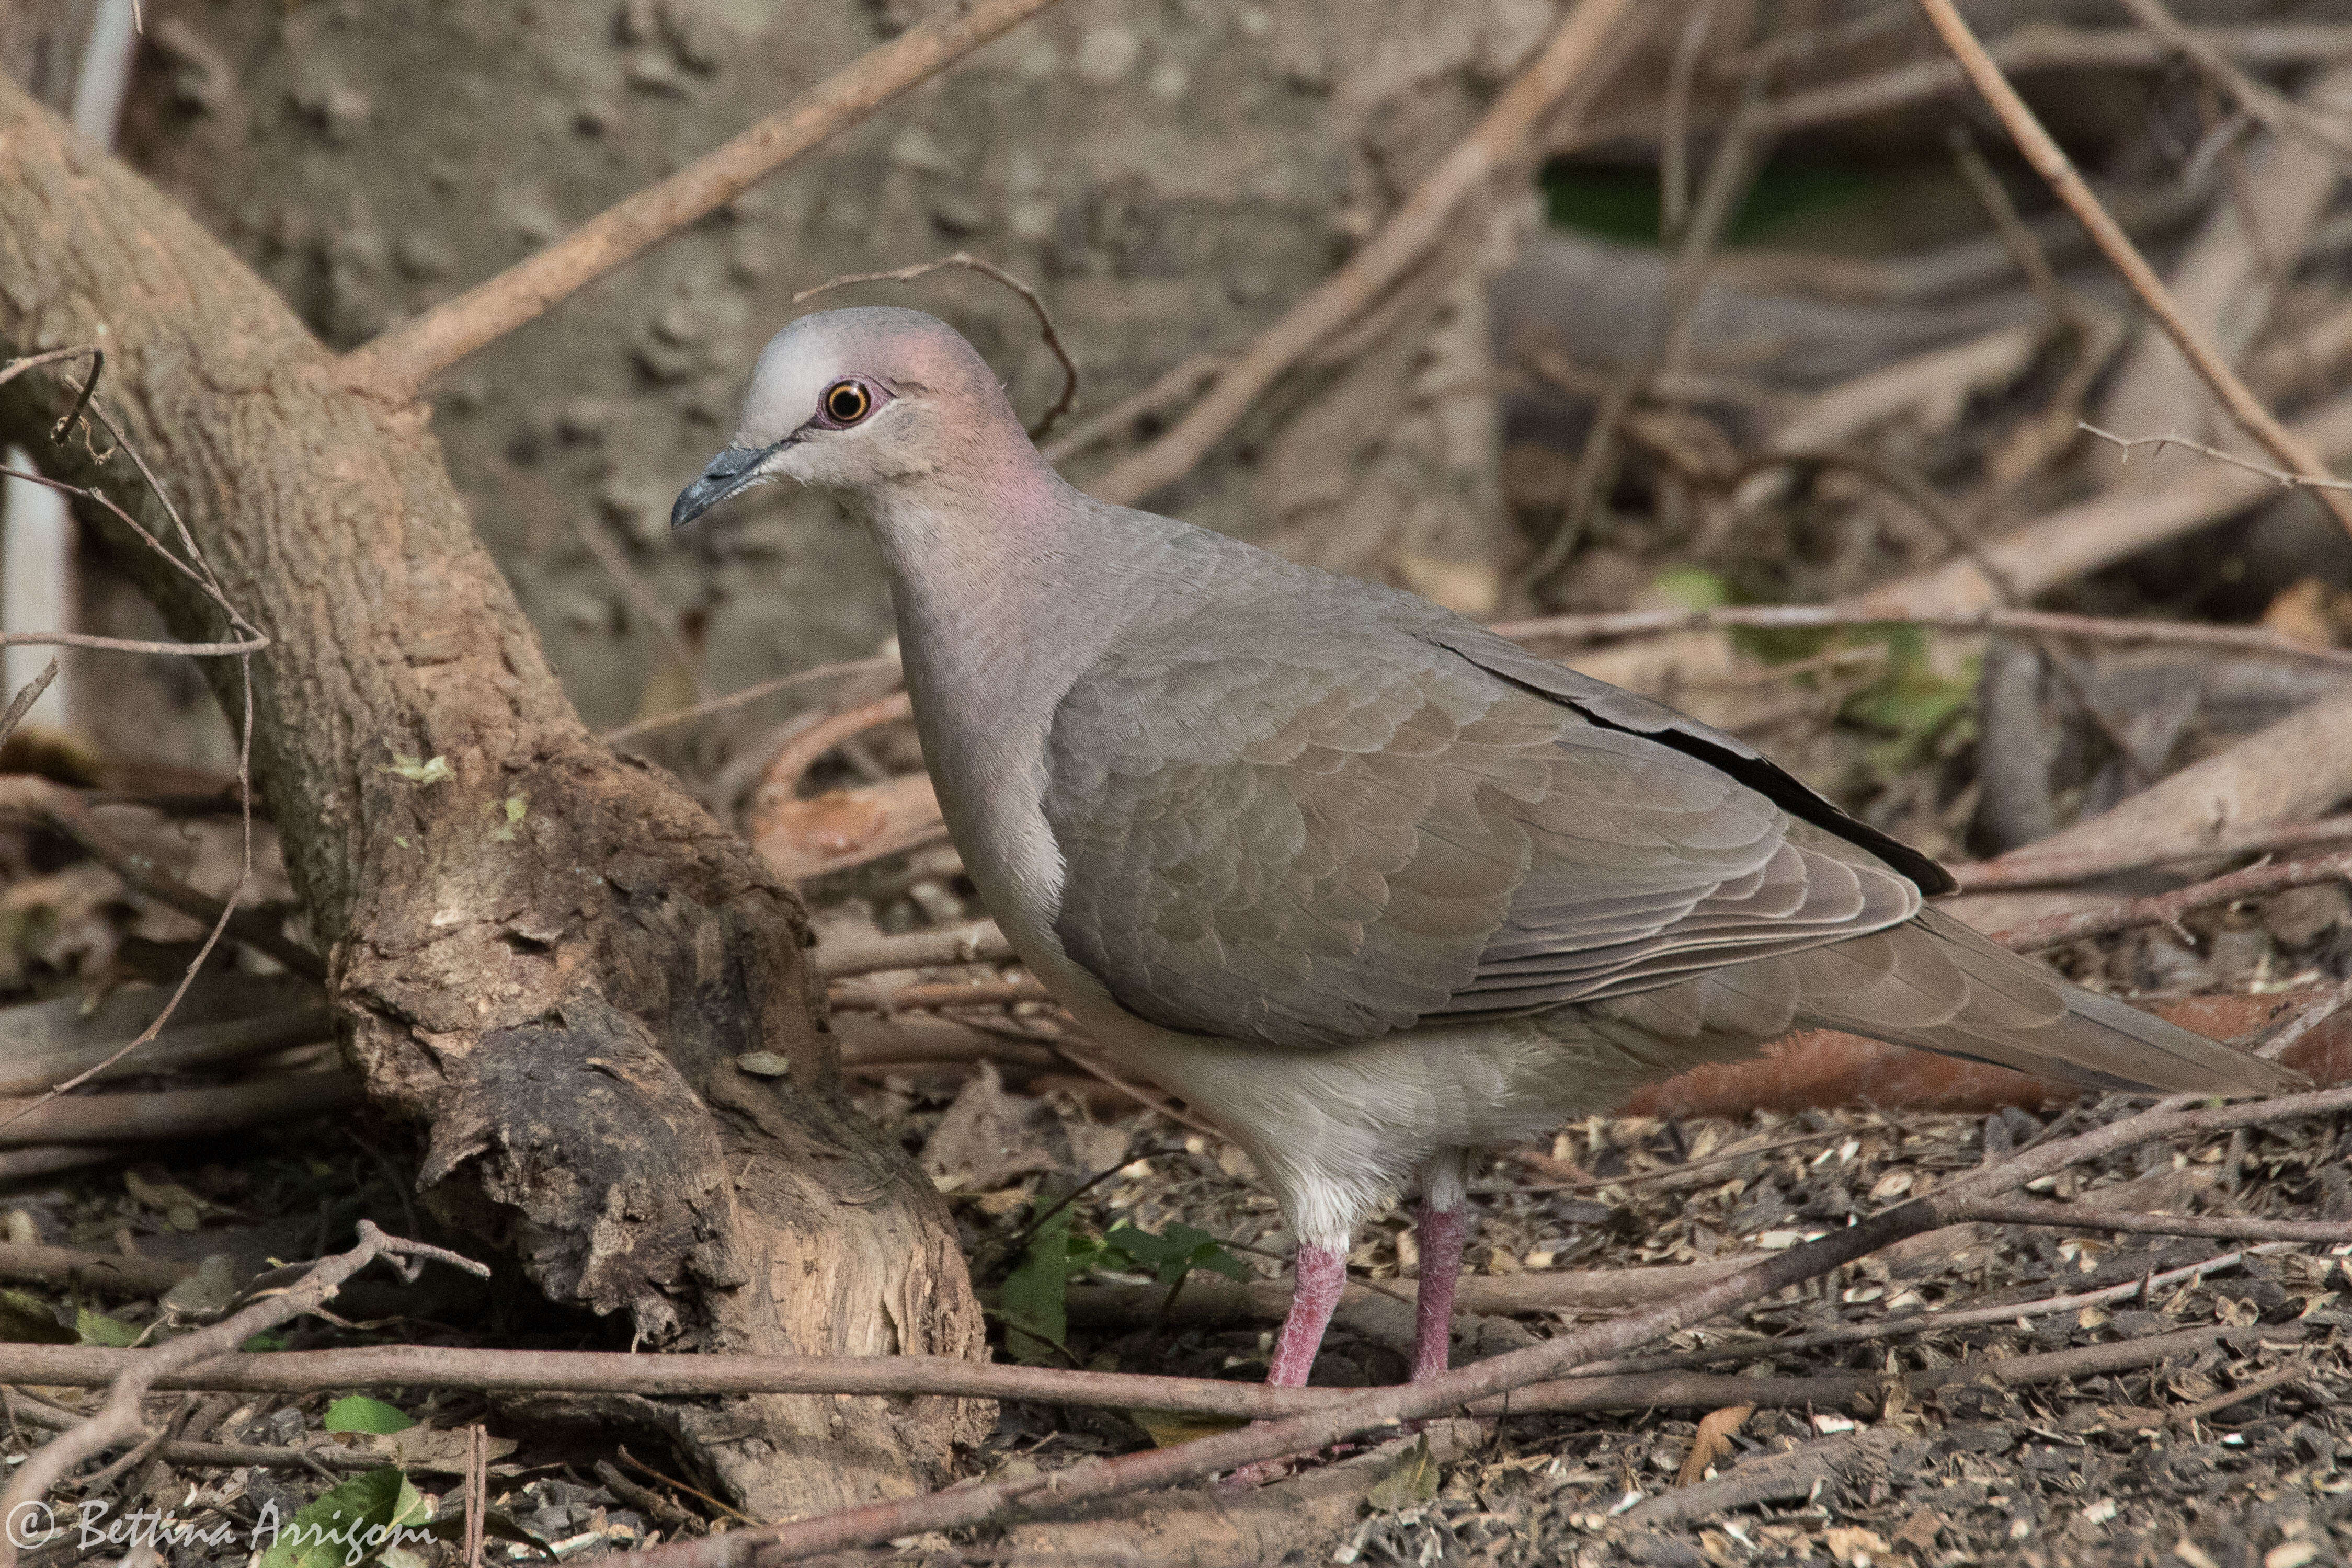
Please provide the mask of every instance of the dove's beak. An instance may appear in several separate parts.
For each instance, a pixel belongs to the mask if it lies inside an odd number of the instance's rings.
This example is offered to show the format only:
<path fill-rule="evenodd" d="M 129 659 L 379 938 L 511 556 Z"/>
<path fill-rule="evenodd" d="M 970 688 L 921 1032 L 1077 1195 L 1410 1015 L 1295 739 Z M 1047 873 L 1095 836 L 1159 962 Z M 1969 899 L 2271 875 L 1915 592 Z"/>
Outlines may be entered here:
<path fill-rule="evenodd" d="M 774 448 L 752 448 L 730 444 L 715 456 L 698 478 L 680 492 L 674 504 L 671 516 L 673 529 L 682 528 L 726 497 L 756 483 L 760 465 Z"/>

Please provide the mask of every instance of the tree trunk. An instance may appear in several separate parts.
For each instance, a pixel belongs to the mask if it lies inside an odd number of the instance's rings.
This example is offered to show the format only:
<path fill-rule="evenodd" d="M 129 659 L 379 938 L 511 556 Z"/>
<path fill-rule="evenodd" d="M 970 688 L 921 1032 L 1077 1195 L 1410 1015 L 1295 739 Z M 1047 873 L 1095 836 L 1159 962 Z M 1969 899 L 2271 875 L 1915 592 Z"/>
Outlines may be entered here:
<path fill-rule="evenodd" d="M 625 1315 L 640 1341 L 661 1349 L 982 1355 L 982 1328 L 945 1208 L 896 1146 L 845 1107 L 820 997 L 801 956 L 808 926 L 792 892 L 661 775 L 598 745 L 567 704 L 508 587 L 476 541 L 418 408 L 362 398 L 269 287 L 141 180 L 69 134 L 19 89 L 0 81 L 0 353 L 97 342 L 109 355 L 100 395 L 175 498 L 234 604 L 276 641 L 257 661 L 256 777 L 284 837 L 286 861 L 330 958 L 331 996 L 372 1095 L 423 1129 L 425 1193 L 451 1224 L 513 1255 L 551 1300 Z M 751 1510 L 767 1513 L 828 1509 L 937 1479 L 952 1447 L 984 1433 L 988 1410 L 968 1402 L 773 1399 L 639 1409 L 669 1426 Z M 45 471 L 145 501 L 131 464 L 78 431 L 53 446 L 45 432 L 71 402 L 68 376 L 36 371 L 0 388 L 0 434 L 32 447 Z M 120 551 L 181 637 L 216 637 L 222 618 L 179 576 L 134 546 Z M 736 1064 L 753 1051 L 785 1058 L 788 1077 L 751 1076 Z M 211 662 L 214 691 L 236 712 L 235 662 Z"/>

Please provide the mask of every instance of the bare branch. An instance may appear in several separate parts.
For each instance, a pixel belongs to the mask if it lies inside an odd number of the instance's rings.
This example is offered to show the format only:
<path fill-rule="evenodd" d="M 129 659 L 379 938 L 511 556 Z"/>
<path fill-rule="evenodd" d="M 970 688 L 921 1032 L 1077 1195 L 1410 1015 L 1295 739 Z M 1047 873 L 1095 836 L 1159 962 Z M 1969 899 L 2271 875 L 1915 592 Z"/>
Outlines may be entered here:
<path fill-rule="evenodd" d="M 1465 204 L 1530 157 L 1538 128 L 1558 106 L 1593 86 L 1593 67 L 1603 58 L 1621 21 L 1634 9 L 1630 0 L 1579 0 L 1535 60 L 1506 89 L 1470 134 L 1453 148 L 1381 229 L 1341 266 L 1242 352 L 1177 424 L 1150 445 L 1123 459 L 1092 486 L 1097 495 L 1118 503 L 1136 502 L 1189 472 L 1235 425 L 1264 392 L 1298 361 L 1383 296 L 1448 235 Z"/>
<path fill-rule="evenodd" d="M 1966 1203 L 1992 1197 L 2076 1163 L 2170 1136 L 2218 1132 L 2352 1108 L 2352 1089 L 2336 1089 L 2202 1111 L 2154 1111 L 1949 1178 L 1939 1191 L 1776 1255 L 1662 1304 L 1412 1384 L 1355 1393 L 1320 1411 L 1208 1437 L 1179 1447 L 1084 1463 L 1047 1474 L 1014 1478 L 692 1542 L 681 1542 L 613 1561 L 628 1568 L 743 1568 L 756 1561 L 787 1560 L 938 1529 L 1005 1519 L 1036 1505 L 1057 1507 L 1192 1479 L 1299 1452 L 1516 1390 L 1706 1320 L 1717 1313 L 1816 1276 L 1911 1235 L 1940 1228 Z M 2152 1339 L 2088 1348 L 2104 1354 L 2145 1353 Z"/>
<path fill-rule="evenodd" d="M 2352 139 L 2341 128 L 2242 70 L 2212 40 L 2181 23 L 2158 0 L 2119 0 L 2138 24 L 2189 62 L 2237 103 L 2239 109 L 2276 135 L 2296 135 L 2315 142 L 2341 158 L 2352 156 Z"/>
<path fill-rule="evenodd" d="M 1043 340 L 1064 371 L 1064 386 L 1058 398 L 1026 431 L 1033 443 L 1044 440 L 1062 416 L 1076 407 L 1080 378 L 1078 368 L 1065 344 L 1048 308 L 1033 287 L 1000 267 L 961 251 L 937 260 L 887 271 L 839 276 L 793 296 L 793 306 L 833 288 L 880 282 L 907 282 L 944 268 L 961 268 L 986 277 L 1014 291 L 1027 303 L 1039 322 Z"/>
<path fill-rule="evenodd" d="M 2182 313 L 2165 283 L 2100 202 L 1976 37 L 1953 0 L 1917 0 L 1919 6 L 2031 163 L 2071 210 L 2236 422 L 2285 467 L 2316 483 L 2333 477 L 2310 444 L 2281 423 L 2242 381 L 2203 331 Z M 2352 497 L 2323 487 L 2320 497 L 2342 527 L 2352 533 Z"/>
<path fill-rule="evenodd" d="M 2190 646 L 2352 669 L 2352 653 L 2294 642 L 2261 627 L 2233 627 L 2167 621 L 2091 617 L 2021 609 L 1993 608 L 1944 612 L 1880 612 L 1864 607 L 1786 605 L 1779 606 L 1733 606 L 1697 611 L 1646 610 L 1558 616 L 1496 623 L 1493 631 L 1519 642 L 1580 641 L 1739 628 L 1775 629 L 1824 629 L 1905 624 L 1953 632 L 2012 632 L 2090 639 L 2112 643 Z"/>
<path fill-rule="evenodd" d="M 1947 864 L 1961 892 L 1970 893 L 2059 884 L 2188 862 L 2223 860 L 2243 853 L 2300 847 L 2352 839 L 2352 814 L 2302 823 L 2267 824 L 2222 837 L 2204 845 L 2152 851 L 2136 847 L 2112 852 L 2036 855 L 2025 849 L 1990 862 Z"/>
<path fill-rule="evenodd" d="M 2176 925 L 2182 915 L 2199 909 L 2279 891 L 2352 878 L 2352 851 L 2328 856 L 2251 868 L 2170 892 L 2096 909 L 2051 916 L 1994 934 L 1992 939 L 2018 952 L 2032 951 L 2085 938 L 2154 925 Z"/>
<path fill-rule="evenodd" d="M 562 239 L 499 274 L 345 355 L 342 361 L 356 379 L 393 399 L 413 399 L 429 379 L 723 204 L 770 174 L 851 127 L 1055 0 L 972 0 L 947 9 L 863 56 L 778 111 L 667 178 L 623 200 Z"/>
<path fill-rule="evenodd" d="M 443 1249 L 385 1235 L 364 1218 L 358 1223 L 359 1246 L 319 1263 L 291 1288 L 271 1293 L 215 1323 L 131 1354 L 112 1383 L 107 1398 L 97 1413 L 63 1432 L 27 1458 L 0 1494 L 0 1517 L 17 1519 L 26 1503 L 41 1501 L 79 1462 L 140 1433 L 144 1427 L 143 1398 L 162 1375 L 233 1350 L 253 1336 L 324 1304 L 348 1279 L 379 1257 L 434 1259 L 487 1278 L 488 1267 Z M 15 1568 L 19 1546 L 13 1531 L 0 1531 L 0 1568 Z"/>
<path fill-rule="evenodd" d="M 2182 447 L 2243 470 L 2265 476 L 2285 489 L 2352 490 L 2352 481 L 2330 477 L 2316 477 L 2261 464 L 2200 441 L 2177 434 L 2147 436 L 2126 437 L 2078 420 L 2076 428 L 2121 450 L 2126 461 L 2131 451 L 2150 446 L 2159 452 L 2169 446 Z"/>

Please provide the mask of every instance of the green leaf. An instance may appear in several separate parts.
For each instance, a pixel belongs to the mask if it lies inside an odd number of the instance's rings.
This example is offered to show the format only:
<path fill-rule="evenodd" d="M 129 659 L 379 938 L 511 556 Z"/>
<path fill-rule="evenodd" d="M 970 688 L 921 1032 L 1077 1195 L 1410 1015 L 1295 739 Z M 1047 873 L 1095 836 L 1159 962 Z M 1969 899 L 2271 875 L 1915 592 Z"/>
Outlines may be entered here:
<path fill-rule="evenodd" d="M 249 1337 L 239 1348 L 243 1354 L 260 1354 L 285 1350 L 289 1343 L 286 1335 L 275 1331 L 263 1331 Z"/>
<path fill-rule="evenodd" d="M 1125 1255 L 1139 1266 L 1152 1270 L 1162 1286 L 1174 1286 L 1194 1269 L 1206 1269 L 1244 1283 L 1252 1277 L 1249 1269 L 1210 1234 L 1179 1223 L 1171 1223 L 1157 1235 L 1123 1223 L 1104 1237 L 1105 1249 Z"/>
<path fill-rule="evenodd" d="M 1664 570 L 1654 578 L 1645 597 L 1675 608 L 1695 611 L 1717 609 L 1732 602 L 1733 595 L 1729 583 L 1717 574 L 1700 568 L 1689 567 Z"/>
<path fill-rule="evenodd" d="M 1425 1503 L 1436 1496 L 1441 1479 L 1440 1469 L 1424 1434 L 1401 1456 L 1391 1473 L 1372 1488 L 1366 1500 L 1374 1513 L 1398 1512 Z"/>
<path fill-rule="evenodd" d="M 259 1568 L 359 1568 L 381 1556 L 386 1547 L 430 1539 L 423 1527 L 429 1511 L 422 1497 L 396 1467 L 383 1467 L 340 1484 L 306 1505 L 282 1524 L 277 1520 L 274 1504 L 266 1503 L 252 1539 L 269 1542 Z"/>
<path fill-rule="evenodd" d="M 1060 1362 L 1066 1333 L 1066 1291 L 1069 1274 L 1071 1209 L 1065 1204 L 1036 1227 L 1018 1265 L 1007 1275 L 998 1291 L 997 1312 L 1006 1327 L 1006 1349 L 1018 1360 L 1032 1365 Z M 1038 1202 L 1041 1206 L 1054 1202 L 1041 1192 Z"/>
<path fill-rule="evenodd" d="M 83 1307 L 78 1309 L 76 1329 L 79 1343 L 127 1349 L 138 1343 L 144 1330 Z"/>
<path fill-rule="evenodd" d="M 79 1335 L 60 1323 L 51 1304 L 31 1294 L 13 1290 L 0 1289 L 0 1340 L 11 1343 L 78 1343 Z"/>
<path fill-rule="evenodd" d="M 353 1395 L 333 1401 L 324 1417 L 324 1429 L 331 1433 L 362 1433 L 388 1435 L 404 1431 L 415 1426 L 415 1421 L 392 1406 L 365 1396 Z"/>

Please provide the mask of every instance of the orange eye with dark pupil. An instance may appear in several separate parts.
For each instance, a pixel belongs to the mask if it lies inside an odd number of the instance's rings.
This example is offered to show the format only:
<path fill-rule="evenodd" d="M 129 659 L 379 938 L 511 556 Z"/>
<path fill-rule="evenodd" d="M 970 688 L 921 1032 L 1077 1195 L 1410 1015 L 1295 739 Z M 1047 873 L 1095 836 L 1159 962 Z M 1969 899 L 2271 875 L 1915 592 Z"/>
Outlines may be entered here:
<path fill-rule="evenodd" d="M 866 389 L 855 382 L 841 382 L 827 389 L 822 401 L 825 414 L 840 424 L 850 424 L 863 419 L 871 411 L 872 400 Z"/>

